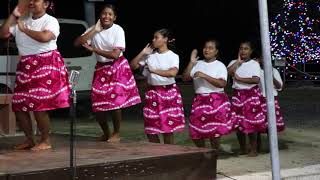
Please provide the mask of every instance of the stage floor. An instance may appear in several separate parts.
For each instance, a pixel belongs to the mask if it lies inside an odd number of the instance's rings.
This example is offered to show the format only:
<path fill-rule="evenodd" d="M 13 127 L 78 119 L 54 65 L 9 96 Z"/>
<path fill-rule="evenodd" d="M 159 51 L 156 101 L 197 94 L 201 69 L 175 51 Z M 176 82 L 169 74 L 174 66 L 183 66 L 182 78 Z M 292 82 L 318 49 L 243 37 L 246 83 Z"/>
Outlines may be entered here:
<path fill-rule="evenodd" d="M 214 179 L 216 171 L 216 152 L 212 150 L 193 147 L 188 147 L 173 145 L 156 144 L 144 142 L 136 142 L 116 143 L 112 144 L 104 142 L 96 142 L 94 138 L 81 137 L 77 137 L 76 153 L 77 175 L 78 179 L 84 180 L 91 179 L 128 179 L 132 180 L 151 179 L 160 180 L 164 179 L 168 180 L 172 179 L 176 180 L 195 179 Z M 22 151 L 13 151 L 12 146 L 23 140 L 23 137 L 6 137 L 0 138 L 0 180 L 34 180 L 61 179 L 59 180 L 69 179 L 69 136 L 55 135 L 52 138 L 54 149 L 40 152 Z"/>

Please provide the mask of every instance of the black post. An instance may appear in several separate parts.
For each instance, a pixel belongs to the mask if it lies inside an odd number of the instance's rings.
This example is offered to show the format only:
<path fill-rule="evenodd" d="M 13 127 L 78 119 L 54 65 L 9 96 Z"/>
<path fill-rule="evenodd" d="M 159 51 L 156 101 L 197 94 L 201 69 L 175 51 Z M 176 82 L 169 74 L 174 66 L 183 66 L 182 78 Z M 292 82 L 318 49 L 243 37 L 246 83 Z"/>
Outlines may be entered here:
<path fill-rule="evenodd" d="M 76 112 L 76 93 L 75 86 L 77 83 L 79 79 L 79 72 L 74 70 L 73 69 L 70 73 L 69 78 L 69 82 L 71 85 L 70 104 L 70 109 L 69 114 L 71 118 L 70 127 L 70 180 L 75 180 L 76 176 L 76 165 L 75 161 L 76 156 L 75 151 L 75 134 L 76 136 L 75 130 Z"/>
<path fill-rule="evenodd" d="M 75 95 L 76 97 L 76 91 L 72 89 L 70 101 L 71 101 L 70 106 L 70 112 L 69 112 L 71 117 L 70 128 L 70 180 L 75 180 L 76 172 L 75 159 L 75 152 L 74 148 L 75 142 L 75 135 L 74 131 L 75 115 L 76 104 L 76 100 Z"/>

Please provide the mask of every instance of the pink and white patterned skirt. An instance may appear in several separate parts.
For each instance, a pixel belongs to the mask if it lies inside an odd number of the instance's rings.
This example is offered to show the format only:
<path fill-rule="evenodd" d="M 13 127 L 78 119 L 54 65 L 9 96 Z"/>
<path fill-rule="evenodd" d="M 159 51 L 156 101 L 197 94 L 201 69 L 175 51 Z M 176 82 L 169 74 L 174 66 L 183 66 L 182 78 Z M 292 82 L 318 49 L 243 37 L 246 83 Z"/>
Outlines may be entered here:
<path fill-rule="evenodd" d="M 60 108 L 64 108 L 69 107 L 70 91 L 70 87 L 68 81 L 68 76 L 64 61 L 60 54 L 56 49 L 52 51 L 34 55 L 22 56 L 20 61 L 17 66 L 15 86 L 14 91 L 14 95 L 12 101 L 12 105 L 13 111 L 22 111 L 26 112 L 35 111 L 46 111 Z"/>
<path fill-rule="evenodd" d="M 245 134 L 252 133 L 260 132 L 264 129 L 266 120 L 266 118 L 265 114 L 262 109 L 262 104 L 261 99 L 262 95 L 259 88 L 256 86 L 250 89 L 243 89 L 239 90 L 237 89 L 233 89 L 232 103 L 231 110 L 233 114 L 235 117 L 237 123 L 236 126 L 239 131 L 245 133 Z"/>
<path fill-rule="evenodd" d="M 133 75 L 127 60 L 123 56 L 112 62 L 103 63 L 97 62 L 95 69 L 93 81 L 92 86 L 92 91 L 91 95 L 93 112 L 106 111 L 120 109 L 132 106 L 142 102 L 136 84 L 136 82 Z"/>
<path fill-rule="evenodd" d="M 279 103 L 278 98 L 276 95 L 274 98 L 275 105 L 276 121 L 277 131 L 280 132 L 284 131 L 285 129 L 285 124 L 283 120 L 283 117 L 280 110 L 280 106 Z M 265 114 L 266 118 L 267 116 L 267 108 L 266 99 L 264 96 L 261 101 L 262 101 L 262 109 Z M 265 127 L 263 131 L 261 132 L 263 133 L 267 133 L 268 131 L 268 122 L 266 119 L 265 126 Z"/>
<path fill-rule="evenodd" d="M 197 94 L 194 99 L 192 105 L 191 113 L 190 115 L 189 130 L 191 138 L 194 139 L 217 138 L 228 134 L 232 131 L 233 126 L 233 122 L 231 112 L 231 105 L 227 96 L 225 93 L 211 93 L 209 94 Z"/>
<path fill-rule="evenodd" d="M 181 94 L 179 89 L 175 83 L 171 85 L 159 86 L 149 86 L 147 91 L 145 95 L 145 105 L 143 109 L 145 130 L 145 134 L 157 134 L 178 132 L 183 131 L 185 126 L 185 121 L 183 105 Z"/>

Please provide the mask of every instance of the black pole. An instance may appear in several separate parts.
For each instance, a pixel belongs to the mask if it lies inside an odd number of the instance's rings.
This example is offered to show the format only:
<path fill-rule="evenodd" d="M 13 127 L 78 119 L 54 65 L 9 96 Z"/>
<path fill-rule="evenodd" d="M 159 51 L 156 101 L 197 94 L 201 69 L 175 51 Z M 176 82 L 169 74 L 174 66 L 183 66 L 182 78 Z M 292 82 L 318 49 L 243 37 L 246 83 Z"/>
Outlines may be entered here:
<path fill-rule="evenodd" d="M 74 150 L 75 140 L 74 126 L 75 120 L 75 111 L 76 107 L 75 98 L 75 90 L 72 90 L 71 95 L 70 102 L 71 100 L 70 107 L 70 112 L 69 112 L 71 117 L 70 128 L 70 180 L 75 180 L 75 177 L 76 173 L 74 160 L 75 156 Z"/>
<path fill-rule="evenodd" d="M 79 73 L 80 72 L 72 70 L 69 77 L 69 82 L 71 85 L 70 104 L 70 109 L 69 114 L 71 118 L 70 127 L 70 180 L 75 180 L 76 176 L 76 168 L 75 157 L 76 159 L 75 150 L 75 130 L 76 112 L 76 94 L 75 85 L 77 84 L 79 77 Z"/>

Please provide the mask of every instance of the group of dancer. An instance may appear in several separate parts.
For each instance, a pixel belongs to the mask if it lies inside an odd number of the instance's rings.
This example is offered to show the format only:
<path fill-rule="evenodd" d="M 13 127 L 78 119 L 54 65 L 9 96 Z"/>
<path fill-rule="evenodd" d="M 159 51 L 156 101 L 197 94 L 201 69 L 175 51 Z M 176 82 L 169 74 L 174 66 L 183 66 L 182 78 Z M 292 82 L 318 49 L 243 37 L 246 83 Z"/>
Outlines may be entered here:
<path fill-rule="evenodd" d="M 140 69 L 147 80 L 148 86 L 146 90 L 143 111 L 145 132 L 150 142 L 161 143 L 159 135 L 163 135 L 163 143 L 168 144 L 174 144 L 174 133 L 183 131 L 185 127 L 185 115 L 181 93 L 175 81 L 179 68 L 179 56 L 171 50 L 171 45 L 175 40 L 169 30 L 161 29 L 155 32 L 152 43 L 147 45 L 136 57 L 129 62 L 123 55 L 126 47 L 124 30 L 119 25 L 114 23 L 117 17 L 116 11 L 113 5 L 105 5 L 101 12 L 98 22 L 87 30 L 84 34 L 75 40 L 75 46 L 82 46 L 96 55 L 97 63 L 95 69 L 91 92 L 92 108 L 103 133 L 99 141 L 120 142 L 120 124 L 122 120 L 121 109 L 142 103 L 132 70 Z M 263 71 L 260 67 L 261 59 L 252 59 L 254 48 L 250 42 L 241 42 L 238 59 L 233 61 L 226 67 L 218 58 L 220 44 L 217 40 L 211 39 L 204 42 L 203 53 L 204 60 L 199 60 L 197 49 L 192 51 L 189 64 L 183 73 L 183 81 L 193 80 L 195 92 L 189 119 L 189 127 L 190 137 L 198 147 L 205 147 L 205 140 L 209 138 L 212 148 L 219 149 L 219 138 L 236 130 L 242 153 L 257 156 L 257 133 L 267 133 L 266 103 L 264 89 Z M 26 136 L 26 141 L 16 146 L 17 150 L 30 149 L 35 151 L 49 149 L 51 145 L 49 137 L 49 120 L 48 111 L 59 108 L 67 108 L 70 104 L 70 88 L 63 59 L 57 49 L 56 43 L 59 35 L 59 25 L 58 20 L 45 12 L 51 4 L 51 0 L 30 0 L 29 6 L 30 16 L 22 18 L 22 8 L 16 7 L 12 13 L 0 28 L 0 38 L 8 38 L 14 35 L 21 58 L 17 67 L 16 76 L 16 84 L 12 101 L 12 106 L 20 125 Z M 33 112 L 42 138 L 38 144 L 34 139 L 29 112 Z M 274 96 L 283 85 L 279 73 L 274 68 Z M 233 93 L 231 102 L 224 90 L 227 85 L 228 75 L 233 78 Z M 278 130 L 284 130 L 284 125 L 277 100 L 276 109 Z M 111 112 L 114 131 L 110 133 L 107 120 L 107 111 Z M 249 135 L 250 145 L 249 152 L 246 147 L 245 135 Z"/>

